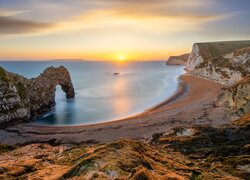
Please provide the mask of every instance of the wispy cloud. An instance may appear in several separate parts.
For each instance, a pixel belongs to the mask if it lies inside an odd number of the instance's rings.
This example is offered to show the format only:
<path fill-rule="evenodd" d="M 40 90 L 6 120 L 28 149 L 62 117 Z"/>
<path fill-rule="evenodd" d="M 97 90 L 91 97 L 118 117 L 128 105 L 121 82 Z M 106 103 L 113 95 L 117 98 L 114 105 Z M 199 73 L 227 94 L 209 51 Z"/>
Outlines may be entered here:
<path fill-rule="evenodd" d="M 20 5 L 23 9 L 16 10 L 0 11 L 0 25 L 3 25 L 0 31 L 0 34 L 11 35 L 21 35 L 26 34 L 33 35 L 53 33 L 59 32 L 58 33 L 77 30 L 91 29 L 96 28 L 105 29 L 109 28 L 116 29 L 129 29 L 157 32 L 177 32 L 195 28 L 200 23 L 223 18 L 223 15 L 205 11 L 205 9 L 213 5 L 212 1 L 207 1 L 193 0 L 189 1 L 183 0 L 105 0 L 93 0 L 89 1 L 83 0 L 78 0 L 74 1 L 64 0 L 60 3 L 54 0 L 50 1 L 46 0 L 42 2 L 35 0 L 25 0 L 28 6 Z M 6 17 L 5 18 L 6 14 L 10 16 Z"/>
<path fill-rule="evenodd" d="M 15 10 L 0 9 L 0 16 L 16 16 L 22 14 L 27 13 L 27 11 Z"/>
<path fill-rule="evenodd" d="M 15 19 L 16 18 L 5 16 L 0 16 L 0 34 L 18 34 L 33 33 L 49 28 L 53 26 L 53 24 L 49 23 L 40 23 L 31 21 Z"/>
<path fill-rule="evenodd" d="M 80 54 L 88 52 L 89 56 L 96 57 L 96 52 L 103 52 L 103 54 L 111 54 L 116 51 L 124 51 L 137 52 L 152 51 L 152 55 L 165 54 L 167 50 L 174 51 L 178 48 L 182 47 L 186 50 L 192 42 L 201 41 L 205 41 L 250 38 L 249 30 L 250 28 L 249 20 L 250 0 L 147 0 L 41 0 L 20 0 L 0 1 L 0 55 L 4 54 L 8 57 L 7 52 L 18 51 L 23 56 L 30 53 L 32 48 L 40 57 L 41 52 L 50 52 L 56 56 L 60 50 L 62 55 L 66 53 L 75 54 Z"/>

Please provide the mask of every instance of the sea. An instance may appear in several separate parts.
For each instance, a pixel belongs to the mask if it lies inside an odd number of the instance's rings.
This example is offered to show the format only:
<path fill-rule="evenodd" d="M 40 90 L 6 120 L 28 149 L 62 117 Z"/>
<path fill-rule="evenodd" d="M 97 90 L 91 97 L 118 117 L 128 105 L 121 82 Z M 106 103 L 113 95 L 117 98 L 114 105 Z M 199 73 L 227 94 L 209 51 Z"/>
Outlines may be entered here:
<path fill-rule="evenodd" d="M 48 112 L 30 123 L 34 125 L 51 126 L 62 126 L 94 124 L 117 120 L 139 114 L 160 103 L 174 94 L 178 87 L 178 77 L 184 73 L 184 66 L 167 66 L 164 61 L 132 61 L 124 62 L 98 61 L 75 61 L 1 61 L 0 65 L 8 71 L 20 74 L 28 78 L 33 78 L 39 75 L 45 69 L 50 66 L 57 66 L 63 65 L 69 70 L 76 94 L 75 99 L 67 99 L 59 84 L 56 90 L 56 105 Z M 113 74 L 119 72 L 118 76 Z"/>

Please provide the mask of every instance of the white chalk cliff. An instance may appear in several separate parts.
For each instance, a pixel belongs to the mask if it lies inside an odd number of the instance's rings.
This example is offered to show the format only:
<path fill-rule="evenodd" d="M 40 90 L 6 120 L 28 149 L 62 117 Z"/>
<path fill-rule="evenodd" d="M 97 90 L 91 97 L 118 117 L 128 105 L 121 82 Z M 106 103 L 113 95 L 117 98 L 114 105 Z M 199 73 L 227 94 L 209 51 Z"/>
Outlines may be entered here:
<path fill-rule="evenodd" d="M 229 86 L 234 84 L 246 76 L 250 73 L 250 41 L 236 41 L 234 42 L 226 42 L 204 43 L 197 43 L 193 45 L 193 48 L 187 63 L 186 68 L 189 73 L 195 76 L 201 77 L 210 80 Z"/>

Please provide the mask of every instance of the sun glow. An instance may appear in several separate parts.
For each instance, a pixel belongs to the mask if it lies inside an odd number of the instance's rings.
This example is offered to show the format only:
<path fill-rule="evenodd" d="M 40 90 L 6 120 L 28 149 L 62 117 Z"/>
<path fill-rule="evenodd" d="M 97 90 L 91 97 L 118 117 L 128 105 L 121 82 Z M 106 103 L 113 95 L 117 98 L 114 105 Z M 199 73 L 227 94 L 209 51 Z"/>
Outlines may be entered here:
<path fill-rule="evenodd" d="M 125 60 L 125 56 L 124 55 L 120 55 L 119 57 L 119 61 L 124 61 Z"/>

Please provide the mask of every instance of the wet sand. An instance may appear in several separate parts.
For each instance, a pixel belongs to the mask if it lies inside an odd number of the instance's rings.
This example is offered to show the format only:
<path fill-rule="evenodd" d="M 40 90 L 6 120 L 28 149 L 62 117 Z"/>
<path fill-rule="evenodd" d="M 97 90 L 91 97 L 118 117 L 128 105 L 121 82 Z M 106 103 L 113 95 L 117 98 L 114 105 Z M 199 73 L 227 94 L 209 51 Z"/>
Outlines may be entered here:
<path fill-rule="evenodd" d="M 180 78 L 180 84 L 178 89 L 174 95 L 163 102 L 139 115 L 120 120 L 109 122 L 92 125 L 55 127 L 49 126 L 38 126 L 27 124 L 20 124 L 0 131 L 0 143 L 12 145 L 24 144 L 28 144 L 36 142 L 48 142 L 52 144 L 65 144 L 70 143 L 74 144 L 83 143 L 89 144 L 98 143 L 102 143 L 115 140 L 120 138 L 147 139 L 155 133 L 166 132 L 177 126 L 191 126 L 199 124 L 208 124 L 214 126 L 218 126 L 229 122 L 223 118 L 225 114 L 223 108 L 214 106 L 214 102 L 221 91 L 223 85 L 188 75 L 182 75 Z"/>

